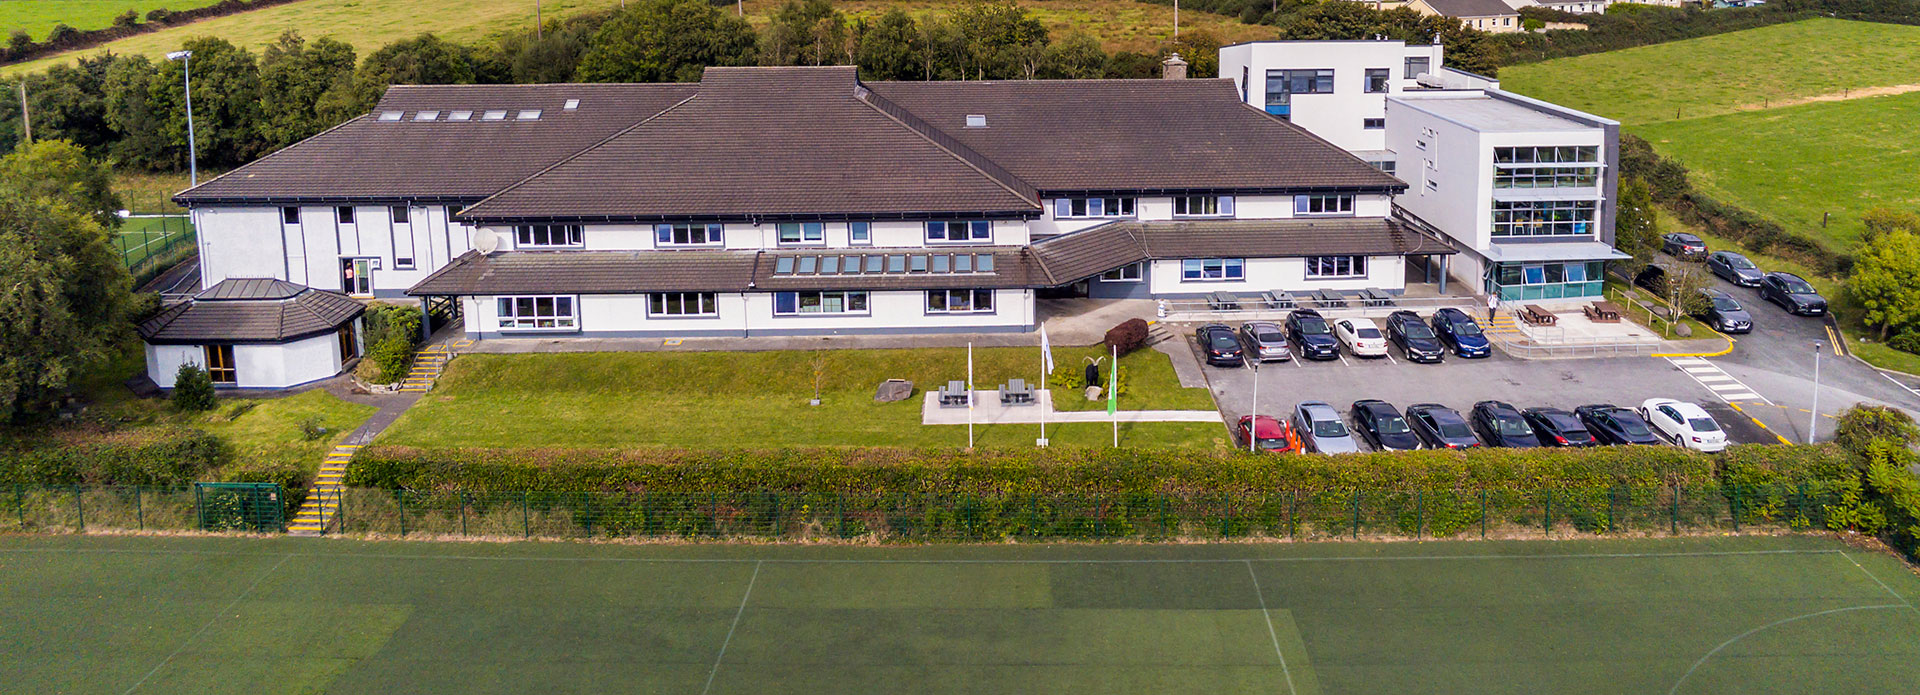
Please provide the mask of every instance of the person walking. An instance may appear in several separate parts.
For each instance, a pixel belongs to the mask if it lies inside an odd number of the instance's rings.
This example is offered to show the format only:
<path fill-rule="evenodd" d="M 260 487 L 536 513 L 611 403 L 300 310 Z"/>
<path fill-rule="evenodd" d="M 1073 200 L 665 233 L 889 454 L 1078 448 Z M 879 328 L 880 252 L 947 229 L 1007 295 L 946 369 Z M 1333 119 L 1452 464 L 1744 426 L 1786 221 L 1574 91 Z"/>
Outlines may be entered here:
<path fill-rule="evenodd" d="M 1487 299 L 1487 312 L 1488 322 L 1491 323 L 1495 320 L 1499 306 L 1499 298 L 1497 289 L 1488 292 Z"/>

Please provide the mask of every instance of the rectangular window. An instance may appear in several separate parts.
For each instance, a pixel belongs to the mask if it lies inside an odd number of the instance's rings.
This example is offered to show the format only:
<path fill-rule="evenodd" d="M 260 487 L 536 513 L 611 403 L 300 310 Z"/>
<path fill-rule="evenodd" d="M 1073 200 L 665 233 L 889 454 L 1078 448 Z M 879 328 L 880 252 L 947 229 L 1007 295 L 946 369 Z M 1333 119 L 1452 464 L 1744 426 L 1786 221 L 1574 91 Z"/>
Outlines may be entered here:
<path fill-rule="evenodd" d="M 578 225 L 523 225 L 515 227 L 516 248 L 539 248 L 578 247 L 583 245 L 582 227 Z"/>
<path fill-rule="evenodd" d="M 717 293 L 654 293 L 649 295 L 649 316 L 658 317 L 684 317 L 693 316 L 706 317 L 717 316 Z"/>
<path fill-rule="evenodd" d="M 1416 79 L 1419 74 L 1430 72 L 1430 58 L 1425 56 L 1419 56 L 1417 57 L 1406 57 L 1404 63 L 1404 78 L 1410 80 Z"/>
<path fill-rule="evenodd" d="M 1233 213 L 1233 198 L 1229 196 L 1178 196 L 1173 198 L 1175 217 L 1231 217 Z"/>
<path fill-rule="evenodd" d="M 1390 91 L 1390 70 L 1386 68 L 1370 68 L 1365 70 L 1365 93 L 1385 93 Z"/>
<path fill-rule="evenodd" d="M 927 313 L 989 313 L 993 311 L 993 298 L 994 294 L 992 290 L 936 290 L 927 292 Z"/>
<path fill-rule="evenodd" d="M 1380 130 L 1385 128 L 1385 118 L 1363 118 L 1363 129 L 1368 130 Z"/>
<path fill-rule="evenodd" d="M 283 224 L 290 225 L 296 225 L 300 224 L 300 213 L 298 207 L 282 207 L 281 212 Z"/>
<path fill-rule="evenodd" d="M 1601 165 L 1598 160 L 1598 148 L 1594 146 L 1561 146 L 1557 147 L 1498 147 L 1494 149 L 1496 168 L 1493 185 L 1498 189 L 1569 188 L 1593 188 L 1598 186 Z"/>
<path fill-rule="evenodd" d="M 774 310 L 775 315 L 850 314 L 864 314 L 868 312 L 868 293 L 863 291 L 830 291 L 826 292 L 774 292 L 775 305 Z"/>
<path fill-rule="evenodd" d="M 205 359 L 205 367 L 212 382 L 216 384 L 232 385 L 237 384 L 237 374 L 233 345 L 208 345 L 204 347 Z"/>
<path fill-rule="evenodd" d="M 1331 279 L 1340 278 L 1361 278 L 1367 276 L 1366 263 L 1367 257 L 1356 255 L 1342 255 L 1338 256 L 1327 256 L 1307 257 L 1305 276 L 1309 278 Z"/>
<path fill-rule="evenodd" d="M 956 243 L 990 241 L 991 237 L 991 222 L 983 220 L 973 220 L 969 221 L 932 221 L 926 223 L 927 241 L 931 243 Z"/>
<path fill-rule="evenodd" d="M 498 326 L 502 330 L 571 330 L 577 327 L 574 298 L 570 296 L 517 296 L 513 297 L 498 297 L 496 301 Z"/>
<path fill-rule="evenodd" d="M 1388 159 L 1371 161 L 1368 163 L 1385 173 L 1392 174 L 1396 173 L 1397 164 L 1394 160 Z"/>
<path fill-rule="evenodd" d="M 1244 259 L 1233 258 L 1229 259 L 1186 259 L 1182 261 L 1182 280 L 1194 282 L 1244 280 Z"/>
<path fill-rule="evenodd" d="M 849 224 L 849 243 L 855 245 L 868 245 L 872 244 L 871 230 L 871 223 L 867 222 L 853 222 Z"/>
<path fill-rule="evenodd" d="M 390 211 L 391 219 L 394 224 L 410 224 L 410 208 L 403 205 L 401 206 L 391 206 Z"/>
<path fill-rule="evenodd" d="M 1103 281 L 1114 282 L 1135 282 L 1142 281 L 1144 273 L 1144 261 L 1127 265 L 1108 271 L 1100 276 Z"/>
<path fill-rule="evenodd" d="M 1354 211 L 1355 195 L 1296 195 L 1295 200 L 1295 215 L 1351 215 Z"/>
<path fill-rule="evenodd" d="M 716 223 L 690 223 L 664 224 L 655 225 L 657 246 L 716 246 L 723 244 L 723 225 Z"/>
<path fill-rule="evenodd" d="M 776 227 L 778 234 L 778 244 L 815 244 L 824 242 L 824 223 L 779 223 Z"/>
<path fill-rule="evenodd" d="M 338 223 L 342 225 L 348 225 L 355 224 L 355 209 L 351 206 L 340 206 L 336 208 L 336 214 Z"/>
<path fill-rule="evenodd" d="M 1496 237 L 1589 235 L 1593 233 L 1597 210 L 1597 202 L 1590 200 L 1564 201 L 1497 201 L 1493 202 L 1491 235 Z"/>
<path fill-rule="evenodd" d="M 1302 69 L 1298 70 L 1267 70 L 1266 102 L 1269 107 L 1291 105 L 1291 96 L 1297 94 L 1325 94 L 1334 92 L 1334 71 L 1330 69 Z"/>
<path fill-rule="evenodd" d="M 1113 197 L 1109 198 L 1063 198 L 1055 200 L 1055 219 L 1112 218 L 1131 218 L 1135 216 L 1136 199 L 1129 197 Z"/>

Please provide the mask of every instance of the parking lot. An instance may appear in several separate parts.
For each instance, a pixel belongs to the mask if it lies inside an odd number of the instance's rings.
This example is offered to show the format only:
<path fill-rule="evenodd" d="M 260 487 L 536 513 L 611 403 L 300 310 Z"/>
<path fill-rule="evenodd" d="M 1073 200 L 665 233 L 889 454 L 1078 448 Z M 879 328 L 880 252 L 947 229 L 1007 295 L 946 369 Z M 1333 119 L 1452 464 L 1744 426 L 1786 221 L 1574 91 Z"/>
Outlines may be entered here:
<path fill-rule="evenodd" d="M 1232 422 L 1255 410 L 1255 382 L 1258 378 L 1258 413 L 1286 418 L 1296 403 L 1312 400 L 1326 401 L 1346 414 L 1352 402 L 1365 399 L 1382 399 L 1402 409 L 1417 403 L 1439 403 L 1465 413 L 1479 400 L 1502 400 L 1521 408 L 1551 406 L 1570 410 L 1579 405 L 1608 403 L 1631 408 L 1650 398 L 1671 398 L 1697 403 L 1713 415 L 1734 443 L 1773 443 L 1779 440 L 1721 399 L 1708 386 L 1668 360 L 1643 356 L 1593 359 L 1527 360 L 1512 358 L 1496 350 L 1491 357 L 1465 360 L 1451 355 L 1439 365 L 1405 362 L 1396 346 L 1387 358 L 1363 359 L 1344 354 L 1340 360 L 1270 362 L 1259 368 L 1204 366 L 1215 399 Z M 1183 328 L 1190 346 L 1193 326 Z"/>

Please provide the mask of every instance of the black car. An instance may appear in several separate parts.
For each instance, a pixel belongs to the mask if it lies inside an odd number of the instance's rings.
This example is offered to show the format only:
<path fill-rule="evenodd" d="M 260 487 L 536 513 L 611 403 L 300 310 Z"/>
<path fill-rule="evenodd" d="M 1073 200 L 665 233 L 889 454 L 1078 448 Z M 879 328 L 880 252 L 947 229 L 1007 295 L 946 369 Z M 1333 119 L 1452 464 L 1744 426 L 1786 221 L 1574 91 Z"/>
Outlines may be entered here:
<path fill-rule="evenodd" d="M 1677 258 L 1685 260 L 1701 258 L 1707 255 L 1707 247 L 1704 241 L 1692 234 L 1681 232 L 1674 232 L 1662 236 L 1662 251 Z"/>
<path fill-rule="evenodd" d="M 1717 330 L 1724 333 L 1750 333 L 1753 328 L 1753 317 L 1732 297 L 1725 292 L 1711 288 L 1700 290 L 1708 299 L 1705 310 L 1698 317 Z"/>
<path fill-rule="evenodd" d="M 1706 263 L 1708 269 L 1714 274 L 1737 286 L 1746 287 L 1759 287 L 1765 275 L 1751 260 L 1739 253 L 1728 251 L 1719 251 L 1710 255 Z"/>
<path fill-rule="evenodd" d="M 1387 334 L 1389 341 L 1401 348 L 1406 358 L 1412 362 L 1438 363 L 1442 361 L 1446 348 L 1430 327 L 1415 313 L 1411 311 L 1402 310 L 1393 312 L 1387 319 Z"/>
<path fill-rule="evenodd" d="M 1412 431 L 1406 419 L 1389 403 L 1379 400 L 1361 400 L 1353 403 L 1350 413 L 1355 428 L 1374 449 L 1384 451 L 1404 451 L 1422 448 L 1421 440 Z"/>
<path fill-rule="evenodd" d="M 1488 400 L 1477 403 L 1471 410 L 1471 425 L 1490 446 L 1518 448 L 1536 447 L 1539 443 L 1537 436 L 1520 411 L 1512 405 L 1499 401 Z"/>
<path fill-rule="evenodd" d="M 1797 275 L 1783 272 L 1771 272 L 1765 276 L 1759 288 L 1759 294 L 1762 299 L 1775 303 L 1795 315 L 1816 316 L 1825 314 L 1827 310 L 1827 301 L 1819 295 L 1811 285 Z"/>
<path fill-rule="evenodd" d="M 1633 279 L 1634 285 L 1645 289 L 1657 296 L 1664 296 L 1667 290 L 1667 270 L 1659 265 L 1650 264 L 1638 272 Z"/>
<path fill-rule="evenodd" d="M 1533 428 L 1541 445 L 1552 447 L 1583 447 L 1597 445 L 1596 440 L 1577 416 L 1563 409 L 1542 407 L 1525 409 L 1521 414 Z"/>
<path fill-rule="evenodd" d="M 1243 366 L 1243 349 L 1236 333 L 1228 326 L 1221 324 L 1208 324 L 1197 329 L 1195 338 L 1202 350 L 1206 363 L 1217 366 Z"/>
<path fill-rule="evenodd" d="M 1436 311 L 1430 319 L 1430 325 L 1435 333 L 1442 341 L 1452 348 L 1456 355 L 1465 358 L 1489 357 L 1491 353 L 1490 342 L 1481 328 L 1470 315 L 1460 309 L 1448 307 Z"/>
<path fill-rule="evenodd" d="M 1427 403 L 1410 406 L 1406 410 L 1406 415 L 1412 429 L 1429 447 L 1451 449 L 1479 447 L 1481 443 L 1463 417 L 1456 411 L 1443 405 Z"/>
<path fill-rule="evenodd" d="M 1316 311 L 1309 309 L 1299 309 L 1291 312 L 1285 322 L 1287 335 L 1303 357 L 1319 360 L 1330 360 L 1339 358 L 1339 349 L 1338 342 L 1324 318 Z"/>
<path fill-rule="evenodd" d="M 1662 442 L 1644 419 L 1632 409 L 1619 407 L 1611 404 L 1592 404 L 1575 407 L 1575 412 L 1597 441 L 1603 444 L 1622 445 L 1658 445 Z"/>

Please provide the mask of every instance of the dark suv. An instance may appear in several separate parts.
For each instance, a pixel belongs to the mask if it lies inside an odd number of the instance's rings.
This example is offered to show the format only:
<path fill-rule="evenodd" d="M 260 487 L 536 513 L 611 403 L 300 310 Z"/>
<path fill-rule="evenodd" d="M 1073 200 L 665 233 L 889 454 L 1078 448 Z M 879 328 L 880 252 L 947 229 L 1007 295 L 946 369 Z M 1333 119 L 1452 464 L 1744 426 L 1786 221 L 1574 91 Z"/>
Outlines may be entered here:
<path fill-rule="evenodd" d="M 1208 324 L 1196 330 L 1196 339 L 1208 365 L 1236 367 L 1243 365 L 1243 349 L 1236 333 L 1228 326 L 1221 324 Z"/>
<path fill-rule="evenodd" d="M 1466 358 L 1490 357 L 1491 346 L 1488 338 L 1472 317 L 1462 310 L 1455 308 L 1442 308 L 1434 313 L 1430 321 L 1431 327 L 1441 340 L 1449 345 L 1459 357 Z"/>
<path fill-rule="evenodd" d="M 1324 318 L 1316 311 L 1309 309 L 1299 309 L 1291 312 L 1286 321 L 1286 331 L 1290 339 L 1300 352 L 1302 357 L 1319 360 L 1330 360 L 1339 358 L 1338 342 Z"/>
<path fill-rule="evenodd" d="M 1524 448 L 1539 446 L 1539 442 L 1535 432 L 1518 409 L 1507 403 L 1489 400 L 1476 403 L 1471 412 L 1471 422 L 1473 427 L 1490 446 Z"/>
<path fill-rule="evenodd" d="M 1387 334 L 1390 341 L 1401 348 L 1407 359 L 1414 362 L 1437 363 L 1442 361 L 1445 351 L 1445 347 L 1433 331 L 1418 315 L 1411 311 L 1402 310 L 1393 312 L 1387 319 Z"/>
<path fill-rule="evenodd" d="M 1815 316 L 1826 314 L 1828 304 L 1811 285 L 1797 275 L 1783 272 L 1773 272 L 1766 275 L 1759 288 L 1759 294 L 1762 299 L 1772 302 L 1796 315 Z"/>

